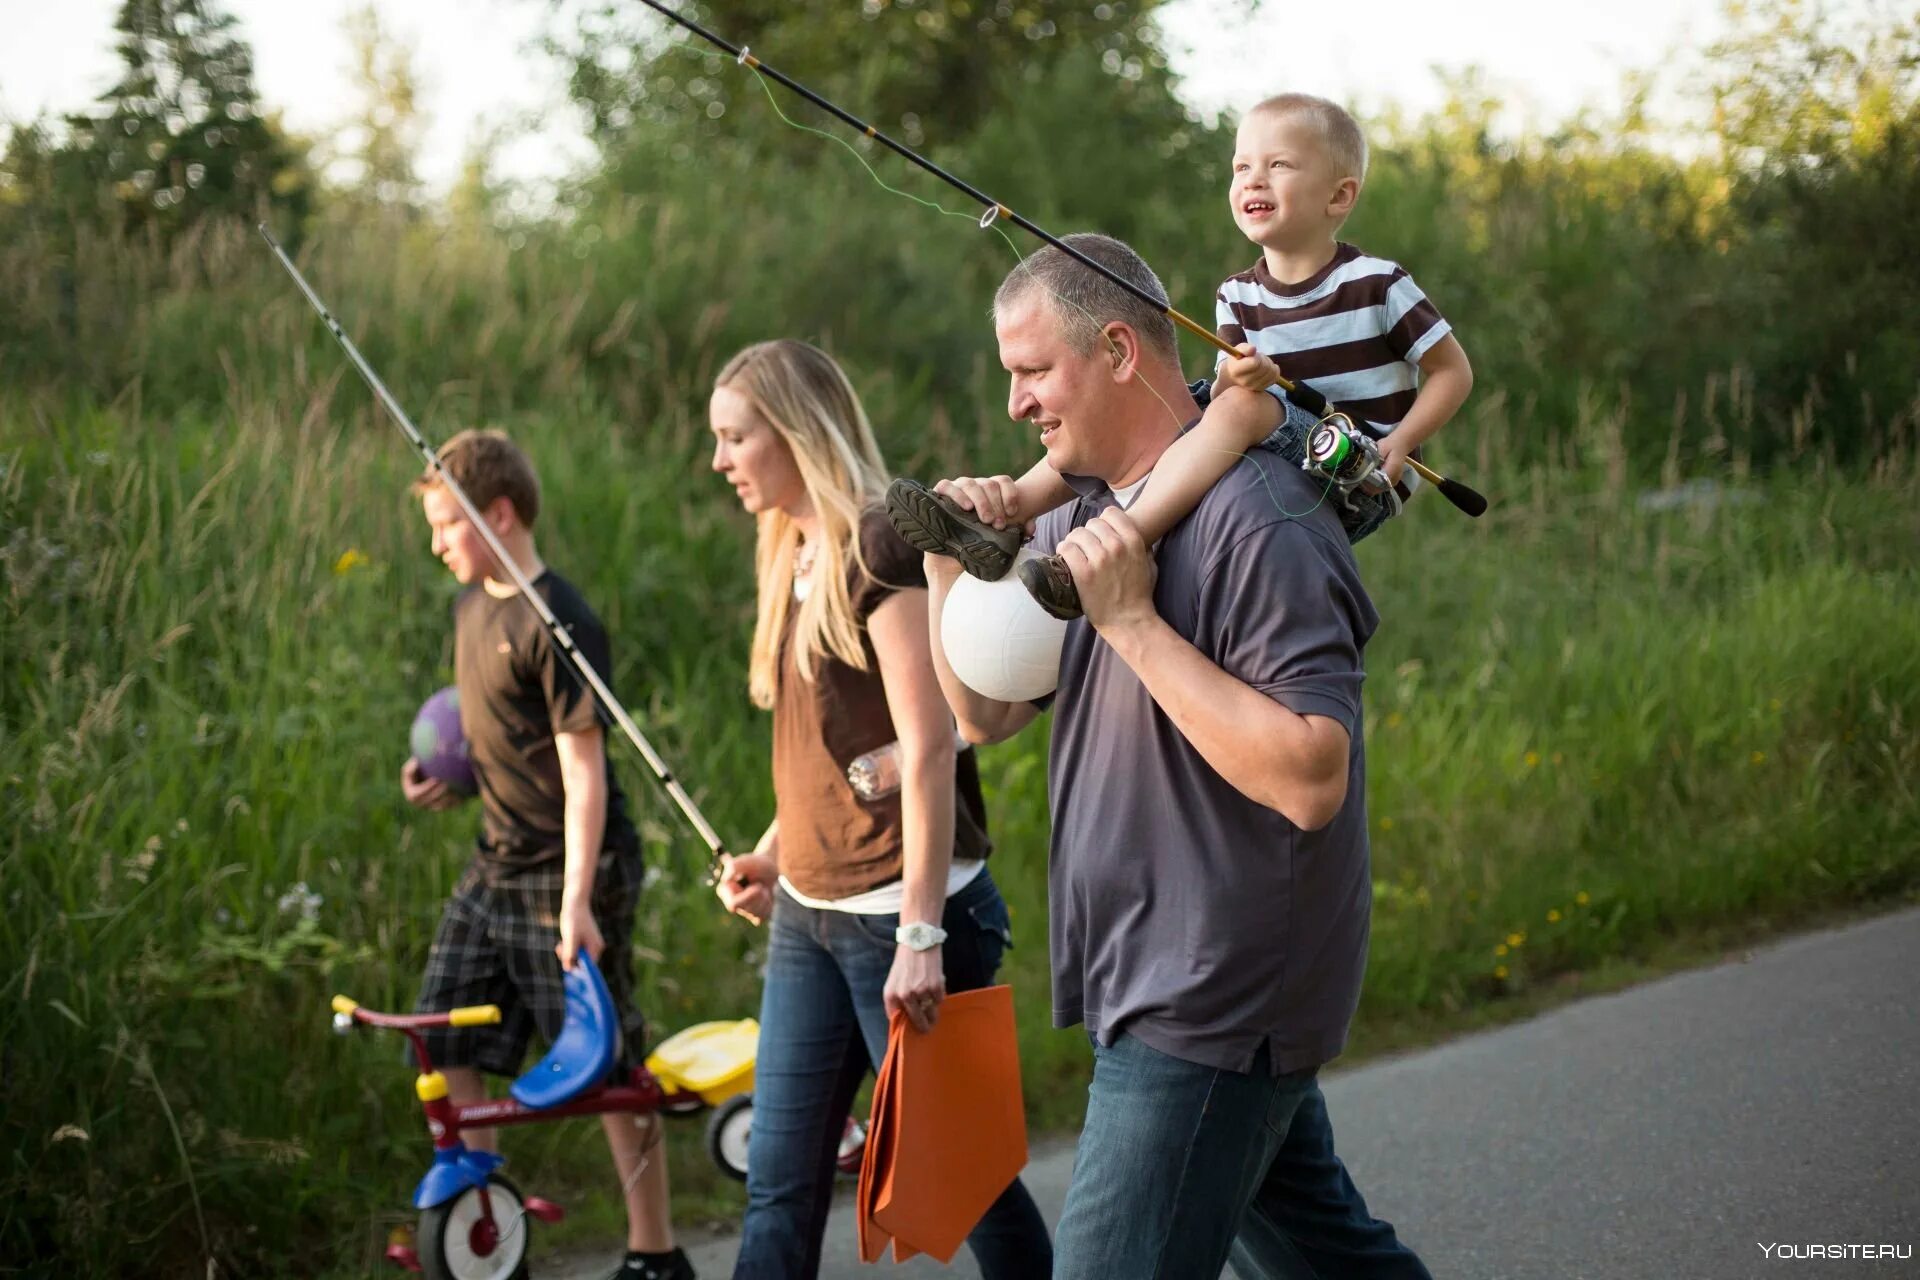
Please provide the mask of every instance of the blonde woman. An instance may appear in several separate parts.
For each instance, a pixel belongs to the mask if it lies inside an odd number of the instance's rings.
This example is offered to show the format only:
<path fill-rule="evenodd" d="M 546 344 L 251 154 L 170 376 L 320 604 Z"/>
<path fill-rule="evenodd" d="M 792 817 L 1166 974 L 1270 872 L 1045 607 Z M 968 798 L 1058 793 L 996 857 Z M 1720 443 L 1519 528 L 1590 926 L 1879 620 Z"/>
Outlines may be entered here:
<path fill-rule="evenodd" d="M 1008 912 L 988 871 L 984 805 L 972 752 L 956 754 L 954 725 L 932 669 L 922 557 L 894 532 L 878 505 L 889 480 L 868 422 L 848 379 L 830 357 L 803 342 L 783 340 L 749 346 L 724 366 L 710 400 L 714 467 L 757 521 L 757 613 L 748 675 L 752 700 L 773 713 L 774 820 L 752 853 L 726 858 L 717 892 L 726 908 L 770 928 L 748 1166 L 748 1201 L 735 1277 L 816 1276 L 843 1120 L 861 1079 L 885 1054 L 888 1018 L 897 1009 L 923 1030 L 934 1022 L 945 993 L 989 985 L 1010 937 Z M 1051 1249 L 1043 1220 L 1023 1185 L 1015 1180 L 968 1239 L 988 1280 L 1051 1274 Z"/>

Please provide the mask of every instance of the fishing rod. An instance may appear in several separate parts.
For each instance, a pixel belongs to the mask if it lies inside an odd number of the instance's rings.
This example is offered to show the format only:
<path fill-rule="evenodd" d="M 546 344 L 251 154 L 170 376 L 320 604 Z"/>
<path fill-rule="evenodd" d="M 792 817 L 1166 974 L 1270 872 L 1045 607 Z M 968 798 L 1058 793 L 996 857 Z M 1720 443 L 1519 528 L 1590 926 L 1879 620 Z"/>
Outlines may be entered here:
<path fill-rule="evenodd" d="M 746 45 L 737 46 L 698 23 L 656 0 L 640 2 L 735 58 L 738 64 L 765 75 L 984 206 L 979 225 L 984 231 L 1002 217 L 1097 273 L 1229 357 L 1241 358 L 1242 354 L 1212 331 L 1045 230 L 1040 226 L 753 55 Z M 1472 488 L 1439 473 L 1417 459 L 1408 458 L 1406 463 L 1432 484 L 1456 507 L 1476 518 L 1485 512 L 1488 500 Z M 1306 384 L 1279 375 L 1277 382 L 1300 407 L 1324 420 L 1339 417 L 1352 421 L 1322 394 Z M 1356 428 L 1349 443 L 1355 444 L 1366 435 Z"/>
<path fill-rule="evenodd" d="M 257 229 L 375 395 L 442 485 L 452 494 L 474 528 L 480 532 L 496 560 L 502 566 L 607 711 L 644 758 L 671 799 L 707 846 L 716 864 L 724 851 L 720 838 L 593 666 L 577 647 L 566 627 L 560 622 L 486 522 L 481 511 L 441 461 L 309 283 L 263 222 Z"/>

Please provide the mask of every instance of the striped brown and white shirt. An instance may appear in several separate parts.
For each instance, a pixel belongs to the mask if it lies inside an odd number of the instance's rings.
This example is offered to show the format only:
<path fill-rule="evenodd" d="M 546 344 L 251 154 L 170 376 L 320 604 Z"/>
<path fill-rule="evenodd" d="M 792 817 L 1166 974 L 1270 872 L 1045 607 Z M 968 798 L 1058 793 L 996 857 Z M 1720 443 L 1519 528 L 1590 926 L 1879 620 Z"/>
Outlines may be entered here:
<path fill-rule="evenodd" d="M 1217 291 L 1216 328 L 1229 344 L 1251 343 L 1255 350 L 1272 358 L 1288 379 L 1306 382 L 1381 437 L 1398 424 L 1414 403 L 1418 386 L 1418 361 L 1452 329 L 1403 267 L 1341 242 L 1328 265 L 1307 280 L 1292 285 L 1278 283 L 1262 258 L 1248 271 L 1229 277 Z"/>

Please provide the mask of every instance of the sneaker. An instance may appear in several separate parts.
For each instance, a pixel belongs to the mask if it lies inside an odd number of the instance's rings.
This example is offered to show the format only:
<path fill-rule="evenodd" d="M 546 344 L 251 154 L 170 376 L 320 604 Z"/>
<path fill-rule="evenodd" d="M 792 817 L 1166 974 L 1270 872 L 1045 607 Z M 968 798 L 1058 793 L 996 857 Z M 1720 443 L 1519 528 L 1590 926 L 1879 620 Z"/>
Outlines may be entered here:
<path fill-rule="evenodd" d="M 1020 580 L 1033 598 L 1050 615 L 1065 620 L 1081 617 L 1083 613 L 1077 590 L 1066 562 L 1058 554 L 1027 559 L 1018 566 Z"/>
<path fill-rule="evenodd" d="M 910 544 L 924 553 L 953 556 L 970 575 L 989 581 L 1002 578 L 1013 563 L 1022 536 L 1019 528 L 996 528 L 972 515 L 943 495 L 937 494 L 915 481 L 903 478 L 892 481 L 885 494 L 885 512 L 896 531 Z"/>
<path fill-rule="evenodd" d="M 684 1251 L 677 1247 L 667 1254 L 641 1255 L 629 1252 L 622 1264 L 608 1276 L 606 1280 L 696 1280 L 696 1273 Z"/>

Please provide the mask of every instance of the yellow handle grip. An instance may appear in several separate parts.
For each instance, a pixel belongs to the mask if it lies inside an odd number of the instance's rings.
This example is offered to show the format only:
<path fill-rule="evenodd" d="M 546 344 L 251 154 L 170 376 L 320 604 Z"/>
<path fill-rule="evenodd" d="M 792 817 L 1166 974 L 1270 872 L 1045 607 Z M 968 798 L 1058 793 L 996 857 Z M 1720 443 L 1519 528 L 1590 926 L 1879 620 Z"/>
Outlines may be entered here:
<path fill-rule="evenodd" d="M 498 1005 L 487 1005 L 455 1008 L 449 1012 L 450 1025 L 454 1027 L 464 1027 L 499 1024 L 502 1020 L 502 1015 Z"/>
<path fill-rule="evenodd" d="M 331 1006 L 334 1012 L 344 1015 L 350 1015 L 359 1007 L 356 1001 L 344 995 L 336 995 L 332 999 Z"/>

